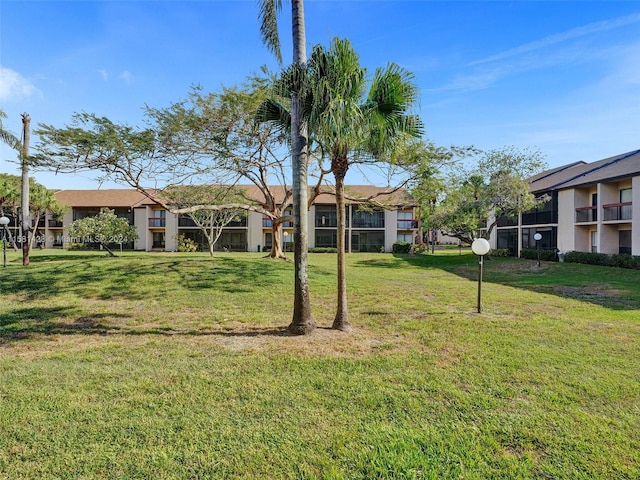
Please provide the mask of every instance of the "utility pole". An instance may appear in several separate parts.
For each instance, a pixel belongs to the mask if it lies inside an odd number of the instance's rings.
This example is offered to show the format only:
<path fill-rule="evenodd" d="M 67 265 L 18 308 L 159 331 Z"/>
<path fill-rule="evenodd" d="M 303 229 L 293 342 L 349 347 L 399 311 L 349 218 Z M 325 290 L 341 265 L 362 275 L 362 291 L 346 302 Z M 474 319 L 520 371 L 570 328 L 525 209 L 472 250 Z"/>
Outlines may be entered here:
<path fill-rule="evenodd" d="M 23 149 L 21 153 L 21 168 L 22 172 L 21 185 L 21 214 L 22 236 L 23 266 L 29 265 L 31 221 L 30 217 L 29 194 L 29 172 L 28 163 L 30 135 L 30 116 L 26 113 L 22 113 L 23 133 Z"/>

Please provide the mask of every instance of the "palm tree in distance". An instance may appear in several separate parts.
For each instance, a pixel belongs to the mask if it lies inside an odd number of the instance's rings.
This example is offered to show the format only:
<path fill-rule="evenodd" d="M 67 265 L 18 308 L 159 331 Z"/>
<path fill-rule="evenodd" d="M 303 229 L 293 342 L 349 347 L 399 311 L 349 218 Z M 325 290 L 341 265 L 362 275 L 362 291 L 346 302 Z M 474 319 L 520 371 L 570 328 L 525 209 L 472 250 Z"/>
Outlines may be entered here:
<path fill-rule="evenodd" d="M 301 335 L 311 333 L 316 327 L 311 315 L 308 282 L 308 188 L 307 184 L 308 160 L 307 150 L 308 138 L 307 128 L 300 115 L 300 107 L 299 92 L 291 90 L 291 94 L 290 129 L 291 127 L 292 177 L 294 232 L 294 309 L 292 321 L 288 328 L 289 333 Z M 273 52 L 280 63 L 282 62 L 277 24 L 277 16 L 282 7 L 282 0 L 260 0 L 261 35 L 264 43 Z M 303 0 L 291 0 L 292 14 L 293 64 L 301 66 L 306 65 L 306 42 Z"/>
<path fill-rule="evenodd" d="M 379 160 L 391 153 L 395 146 L 410 137 L 418 137 L 423 133 L 420 119 L 407 113 L 417 99 L 417 89 L 413 82 L 413 75 L 395 64 L 376 70 L 371 80 L 367 80 L 366 69 L 360 66 L 359 57 L 348 40 L 334 39 L 328 52 L 321 46 L 315 46 L 307 66 L 294 65 L 282 74 L 276 85 L 276 89 L 285 98 L 294 90 L 299 93 L 301 113 L 308 123 L 310 133 L 313 139 L 329 157 L 335 182 L 337 217 L 338 283 L 337 311 L 333 324 L 334 329 L 349 330 L 346 288 L 345 248 L 346 226 L 345 197 L 345 177 L 351 164 Z M 260 114 L 261 119 L 284 123 L 288 118 L 286 106 L 272 99 L 264 104 Z"/>
<path fill-rule="evenodd" d="M 12 133 L 8 130 L 6 130 L 2 124 L 2 119 L 7 118 L 6 113 L 0 108 L 0 141 L 6 144 L 13 149 L 20 150 L 21 148 L 21 143 L 18 137 L 17 137 Z"/>

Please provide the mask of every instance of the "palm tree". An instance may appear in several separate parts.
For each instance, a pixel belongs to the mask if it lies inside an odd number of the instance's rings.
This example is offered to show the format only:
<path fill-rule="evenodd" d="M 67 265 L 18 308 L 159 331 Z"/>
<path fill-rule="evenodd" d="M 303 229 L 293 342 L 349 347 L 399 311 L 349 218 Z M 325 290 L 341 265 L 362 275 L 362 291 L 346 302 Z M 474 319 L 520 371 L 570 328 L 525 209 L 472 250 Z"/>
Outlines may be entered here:
<path fill-rule="evenodd" d="M 291 129 L 293 209 L 294 227 L 294 309 L 292 321 L 288 328 L 289 332 L 295 334 L 308 334 L 316 328 L 311 315 L 308 282 L 308 188 L 307 183 L 308 161 L 307 149 L 308 139 L 307 126 L 301 119 L 299 92 L 291 91 L 291 110 L 290 121 Z M 282 7 L 282 0 L 260 0 L 261 31 L 263 42 L 274 52 L 280 63 L 282 63 L 277 25 L 277 15 Z M 291 0 L 292 14 L 293 64 L 301 66 L 306 65 L 306 41 L 304 17 L 304 0 Z"/>
<path fill-rule="evenodd" d="M 7 117 L 6 113 L 0 108 L 0 141 L 6 144 L 12 148 L 17 150 L 21 150 L 21 143 L 19 139 L 13 134 L 9 131 L 4 128 L 2 124 L 2 119 Z"/>
<path fill-rule="evenodd" d="M 337 218 L 338 276 L 337 280 L 338 286 L 337 309 L 333 324 L 334 329 L 349 330 L 346 287 L 345 247 L 346 231 L 345 178 L 350 165 L 363 161 L 375 161 L 390 153 L 398 141 L 410 136 L 419 136 L 422 132 L 422 125 L 418 118 L 407 113 L 417 98 L 417 90 L 411 73 L 394 64 L 376 70 L 370 83 L 366 77 L 366 70 L 360 66 L 359 57 L 348 40 L 334 39 L 328 52 L 321 47 L 314 48 L 310 61 L 312 100 L 308 106 L 309 125 L 315 139 L 330 156 L 332 172 L 335 178 Z"/>
<path fill-rule="evenodd" d="M 307 121 L 312 138 L 330 158 L 332 172 L 335 178 L 337 218 L 338 284 L 337 312 L 332 327 L 343 331 L 350 329 L 347 306 L 345 254 L 346 219 L 345 202 L 345 177 L 350 165 L 360 162 L 375 161 L 389 154 L 398 142 L 410 136 L 416 137 L 422 133 L 422 125 L 418 118 L 406 113 L 416 100 L 417 91 L 411 74 L 393 63 L 384 68 L 377 69 L 371 81 L 366 79 L 366 70 L 360 66 L 359 57 L 348 40 L 334 39 L 328 52 L 321 46 L 315 46 L 308 64 L 302 68 L 295 65 L 283 73 L 276 86 L 276 91 L 286 98 L 293 90 L 299 93 L 303 118 Z M 259 115 L 261 119 L 283 123 L 288 117 L 286 106 L 272 99 L 264 104 Z"/>

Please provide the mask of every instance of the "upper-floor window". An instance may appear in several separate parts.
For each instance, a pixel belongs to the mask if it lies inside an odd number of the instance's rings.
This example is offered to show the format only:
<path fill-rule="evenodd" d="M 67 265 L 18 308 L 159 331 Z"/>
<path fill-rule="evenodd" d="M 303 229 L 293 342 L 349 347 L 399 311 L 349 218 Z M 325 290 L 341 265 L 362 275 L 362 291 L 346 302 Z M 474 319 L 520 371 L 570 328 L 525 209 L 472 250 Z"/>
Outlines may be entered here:
<path fill-rule="evenodd" d="M 353 212 L 353 219 L 352 223 L 354 228 L 385 228 L 384 220 L 385 212 L 382 210 L 372 210 L 362 209 L 356 208 Z"/>
<path fill-rule="evenodd" d="M 317 205 L 315 208 L 315 227 L 337 227 L 337 210 L 335 205 Z"/>

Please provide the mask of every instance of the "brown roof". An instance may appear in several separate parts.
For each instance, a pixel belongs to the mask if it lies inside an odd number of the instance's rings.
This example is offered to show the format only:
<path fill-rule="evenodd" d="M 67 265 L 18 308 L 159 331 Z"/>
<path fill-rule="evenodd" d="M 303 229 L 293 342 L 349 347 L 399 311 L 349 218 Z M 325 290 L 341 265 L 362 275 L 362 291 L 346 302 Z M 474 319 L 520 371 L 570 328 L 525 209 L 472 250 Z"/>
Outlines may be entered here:
<path fill-rule="evenodd" d="M 590 163 L 578 162 L 541 173 L 530 179 L 530 188 L 533 193 L 538 192 L 571 188 L 591 185 L 605 181 L 612 181 L 640 174 L 640 150 L 637 150 Z"/>
<path fill-rule="evenodd" d="M 72 207 L 137 207 L 157 204 L 145 195 L 134 189 L 100 189 L 96 190 L 60 190 L 55 192 L 56 197 L 61 204 Z"/>
<path fill-rule="evenodd" d="M 64 205 L 72 207 L 136 207 L 157 204 L 152 200 L 134 189 L 106 189 L 102 190 L 61 190 L 56 192 L 57 199 Z M 362 185 L 358 186 L 346 186 L 347 203 L 362 203 L 362 199 L 371 198 L 372 201 L 391 206 L 415 206 L 415 200 L 403 189 L 394 192 L 391 188 Z M 254 185 L 239 185 L 246 193 L 247 197 L 259 203 L 263 203 L 266 199 L 258 187 Z M 335 204 L 335 196 L 333 187 L 322 187 L 322 192 L 316 199 L 314 203 L 321 204 Z M 274 194 L 277 203 L 282 203 L 286 189 L 281 186 L 271 186 L 271 190 Z"/>

